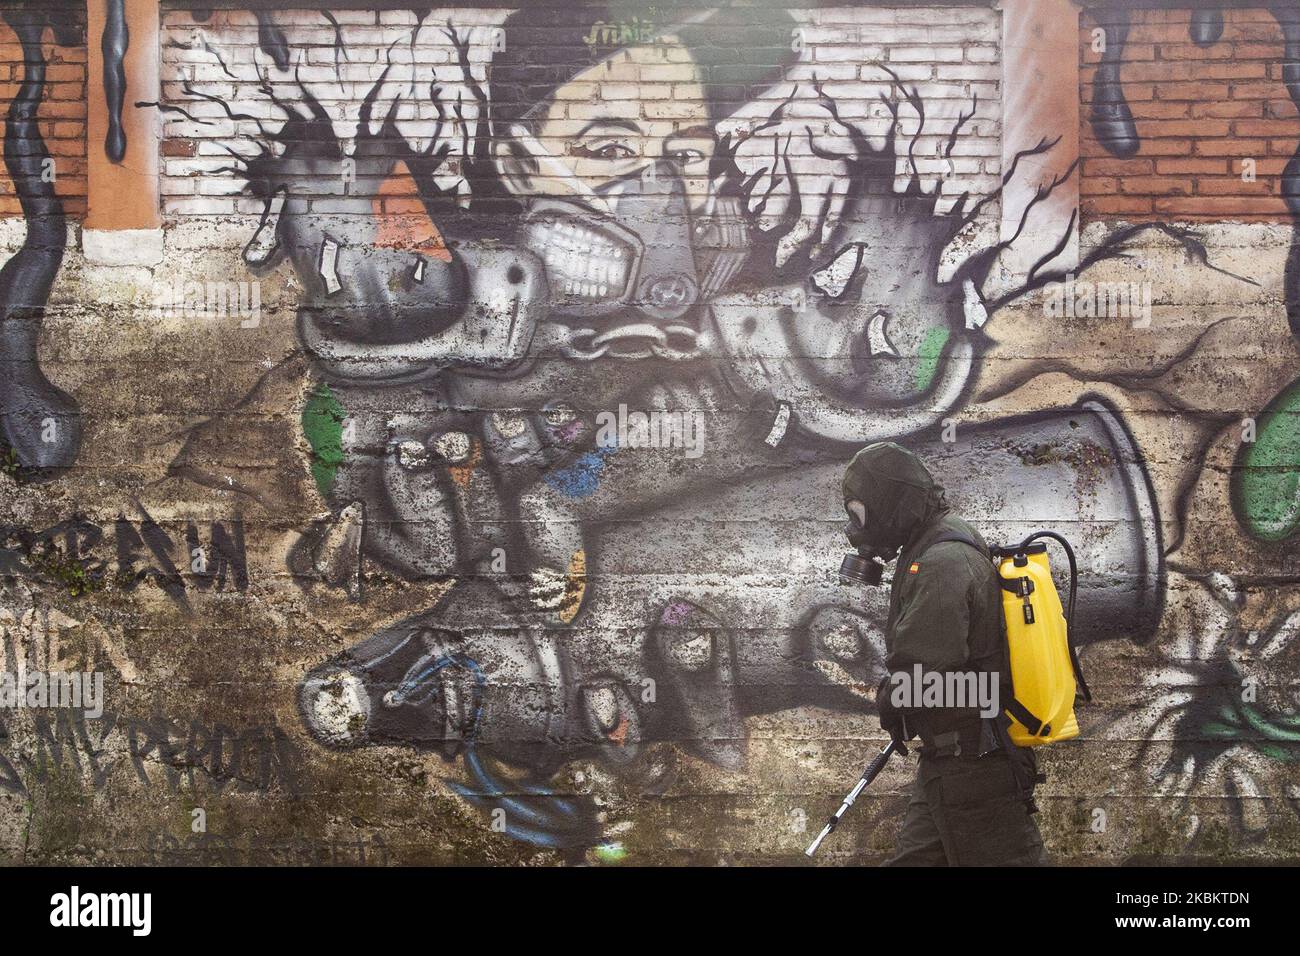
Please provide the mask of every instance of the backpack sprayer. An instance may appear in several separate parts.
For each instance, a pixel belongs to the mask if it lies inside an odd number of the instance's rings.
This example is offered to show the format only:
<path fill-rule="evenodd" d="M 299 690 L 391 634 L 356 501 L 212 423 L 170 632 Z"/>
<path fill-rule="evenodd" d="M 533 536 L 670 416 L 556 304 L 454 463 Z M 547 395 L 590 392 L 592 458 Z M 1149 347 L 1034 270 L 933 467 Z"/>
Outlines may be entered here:
<path fill-rule="evenodd" d="M 1006 635 L 1005 672 L 1010 675 L 1011 699 L 1002 709 L 1010 723 L 1007 732 L 1013 744 L 1022 747 L 1042 746 L 1073 738 L 1080 733 L 1073 709 L 1078 692 L 1088 701 L 1092 700 L 1069 634 L 1073 621 L 1078 578 L 1075 554 L 1066 539 L 1053 531 L 1037 531 L 1015 546 L 990 548 L 990 555 L 997 567 Z M 900 745 L 895 739 L 871 760 L 860 778 L 805 853 L 811 858 L 863 790 L 872 783 Z M 1069 601 L 1064 609 L 1052 578 L 1044 537 L 1057 541 L 1065 551 L 1070 571 Z M 843 583 L 868 583 L 860 565 L 869 563 L 857 555 L 847 555 L 840 570 Z M 975 541 L 961 535 L 944 535 L 930 545 L 953 540 L 979 548 Z"/>

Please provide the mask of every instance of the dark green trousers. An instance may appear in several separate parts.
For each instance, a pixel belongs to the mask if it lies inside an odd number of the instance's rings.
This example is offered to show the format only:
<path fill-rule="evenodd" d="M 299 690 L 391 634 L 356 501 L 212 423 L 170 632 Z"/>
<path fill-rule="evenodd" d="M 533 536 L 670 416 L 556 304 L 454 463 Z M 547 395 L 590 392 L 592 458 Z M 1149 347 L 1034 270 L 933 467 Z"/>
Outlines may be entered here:
<path fill-rule="evenodd" d="M 921 755 L 913 794 L 893 854 L 885 866 L 1045 866 L 1048 861 L 1039 830 L 1030 811 L 1034 767 L 1032 754 L 1017 752 L 982 756 L 938 757 Z"/>

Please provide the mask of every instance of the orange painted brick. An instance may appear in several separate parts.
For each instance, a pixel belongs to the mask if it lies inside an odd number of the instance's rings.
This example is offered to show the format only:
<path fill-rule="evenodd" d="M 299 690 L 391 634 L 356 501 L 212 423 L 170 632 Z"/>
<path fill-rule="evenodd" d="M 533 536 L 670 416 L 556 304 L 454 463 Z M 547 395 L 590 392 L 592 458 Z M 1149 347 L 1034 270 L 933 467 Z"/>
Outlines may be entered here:
<path fill-rule="evenodd" d="M 1186 100 L 1198 102 L 1221 100 L 1225 100 L 1229 98 L 1231 87 L 1226 83 L 1221 82 L 1207 83 L 1167 83 L 1159 84 L 1156 97 L 1162 100 Z"/>
<path fill-rule="evenodd" d="M 47 82 L 53 83 L 66 82 L 75 82 L 84 83 L 86 79 L 86 66 L 78 64 L 56 63 L 48 66 L 46 72 Z"/>
<path fill-rule="evenodd" d="M 1268 140 L 1241 138 L 1227 138 L 1225 139 L 1196 139 L 1195 144 L 1195 154 L 1203 156 L 1256 157 L 1266 155 L 1268 151 Z"/>
<path fill-rule="evenodd" d="M 1193 180 L 1189 178 L 1178 178 L 1163 176 L 1152 176 L 1150 177 L 1127 177 L 1120 181 L 1121 192 L 1127 194 L 1168 195 L 1184 195 L 1191 194 L 1193 190 Z"/>
<path fill-rule="evenodd" d="M 1083 176 L 1080 180 L 1080 193 L 1085 196 L 1102 195 L 1109 195 L 1119 192 L 1120 179 L 1107 177 Z"/>
<path fill-rule="evenodd" d="M 1148 83 L 1134 83 L 1124 82 L 1123 87 L 1126 99 L 1131 103 L 1144 100 L 1151 100 L 1155 94 L 1155 85 Z M 1092 100 L 1092 82 L 1091 75 L 1085 78 L 1081 76 L 1081 101 L 1089 104 Z M 1177 97 L 1160 97 L 1166 99 L 1203 99 L 1205 94 L 1199 93 L 1195 96 Z M 1226 98 L 1227 88 L 1225 83 L 1222 98 Z"/>
<path fill-rule="evenodd" d="M 1189 138 L 1155 138 L 1141 142 L 1140 153 L 1152 156 L 1183 156 L 1191 154 L 1193 140 Z"/>
<path fill-rule="evenodd" d="M 1154 162 L 1149 159 L 1085 159 L 1083 163 L 1083 175 L 1088 176 L 1125 176 L 1150 174 L 1154 168 Z"/>
<path fill-rule="evenodd" d="M 1255 162 L 1255 172 L 1258 177 L 1281 175 L 1290 159 L 1290 154 L 1285 155 L 1274 155 L 1267 157 L 1252 157 Z M 1231 161 L 1231 172 L 1235 175 L 1240 175 L 1242 168 L 1242 161 Z M 1292 144 L 1292 152 L 1294 152 L 1295 140 Z"/>
<path fill-rule="evenodd" d="M 1193 103 L 1185 101 L 1153 101 L 1147 102 L 1141 102 L 1130 104 L 1130 110 L 1135 119 L 1173 119 L 1184 118 L 1192 116 Z"/>
<path fill-rule="evenodd" d="M 1234 58 L 1240 60 L 1248 60 L 1255 59 L 1269 61 L 1275 61 L 1283 55 L 1284 47 L 1279 35 L 1278 43 L 1235 43 L 1231 47 Z"/>
<path fill-rule="evenodd" d="M 1199 195 L 1216 196 L 1266 196 L 1276 194 L 1278 181 L 1275 177 L 1256 178 L 1253 182 L 1245 182 L 1238 176 L 1220 178 L 1212 177 L 1201 177 L 1196 180 L 1195 194 Z"/>
<path fill-rule="evenodd" d="M 1248 82 L 1233 84 L 1231 88 L 1231 97 L 1235 99 L 1273 99 L 1280 93 L 1278 82 Z"/>
<path fill-rule="evenodd" d="M 1237 16 L 1238 11 L 1228 11 L 1225 20 L 1224 30 L 1220 42 L 1265 42 L 1276 41 L 1280 46 L 1281 40 L 1281 31 L 1276 21 L 1266 21 L 1248 20 Z"/>
<path fill-rule="evenodd" d="M 1163 175 L 1214 174 L 1227 174 L 1230 170 L 1230 162 L 1226 159 L 1173 158 L 1165 159 L 1157 159 L 1155 165 L 1157 173 Z"/>
<path fill-rule="evenodd" d="M 44 117 L 66 119 L 86 119 L 86 104 L 84 100 L 72 101 L 52 102 L 48 100 L 43 101 L 40 108 L 40 115 Z"/>
<path fill-rule="evenodd" d="M 1254 80 L 1267 78 L 1267 66 L 1263 63 L 1251 61 L 1241 62 L 1179 62 L 1164 62 L 1124 64 L 1121 75 L 1124 81 L 1145 82 L 1198 82 L 1208 80 Z"/>
<path fill-rule="evenodd" d="M 1193 103 L 1187 104 L 1190 109 L 1190 115 L 1195 118 L 1260 118 L 1264 113 L 1266 104 L 1257 100 Z"/>
<path fill-rule="evenodd" d="M 1153 210 L 1153 201 L 1146 197 L 1131 197 L 1109 196 L 1081 200 L 1081 207 L 1084 217 L 1097 217 L 1150 214 Z"/>
<path fill-rule="evenodd" d="M 1230 218 L 1243 215 L 1273 215 L 1286 212 L 1286 207 L 1280 198 L 1226 197 L 1213 197 L 1195 196 L 1184 197 L 1156 198 L 1153 204 L 1156 212 L 1174 215 L 1193 215 L 1211 218 Z"/>
<path fill-rule="evenodd" d="M 1228 120 L 1151 120 L 1141 125 L 1140 133 L 1143 138 L 1154 137 L 1222 137 L 1238 132 Z M 1269 132 L 1258 134 L 1262 136 L 1276 134 L 1279 130 L 1269 123 Z"/>
<path fill-rule="evenodd" d="M 1300 118 L 1289 120 L 1237 120 L 1232 123 L 1232 135 L 1247 137 L 1275 137 L 1281 135 L 1300 135 Z"/>
<path fill-rule="evenodd" d="M 1184 42 L 1163 42 L 1158 44 L 1159 60 L 1193 60 L 1199 62 L 1203 62 L 1207 60 L 1238 59 L 1234 55 L 1232 46 L 1228 44 L 1216 44 L 1205 49 L 1189 41 L 1185 33 L 1183 37 Z M 1127 44 L 1125 50 L 1125 58 L 1127 62 Z"/>

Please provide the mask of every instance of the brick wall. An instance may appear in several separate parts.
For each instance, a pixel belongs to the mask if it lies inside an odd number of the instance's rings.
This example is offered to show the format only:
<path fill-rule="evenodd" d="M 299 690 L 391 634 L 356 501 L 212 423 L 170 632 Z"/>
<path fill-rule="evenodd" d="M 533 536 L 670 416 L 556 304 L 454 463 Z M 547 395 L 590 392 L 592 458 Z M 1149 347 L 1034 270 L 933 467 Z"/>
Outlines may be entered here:
<path fill-rule="evenodd" d="M 1276 19 L 1266 8 L 1226 10 L 1221 38 L 1204 47 L 1190 37 L 1192 10 L 1133 10 L 1130 32 L 1122 53 L 1121 85 L 1141 142 L 1137 154 L 1123 159 L 1110 154 L 1087 119 L 1100 52 L 1094 49 L 1094 31 L 1118 20 L 1116 12 L 1093 8 L 1082 15 L 1080 33 L 1080 94 L 1084 106 L 1081 135 L 1083 215 L 1087 218 L 1271 221 L 1289 218 L 1282 196 L 1281 172 L 1300 146 L 1300 118 L 1283 82 L 1283 35 Z M 1242 178 L 1246 159 L 1254 162 L 1254 182 Z"/>
<path fill-rule="evenodd" d="M 495 28 L 510 11 L 458 8 L 423 23 L 411 11 L 333 11 L 339 30 L 317 10 L 287 10 L 276 15 L 294 50 L 296 79 L 278 73 L 258 47 L 258 24 L 251 12 L 219 11 L 200 23 L 187 11 L 165 11 L 163 17 L 163 99 L 169 108 L 164 118 L 163 211 L 172 216 L 260 213 L 261 204 L 241 196 L 244 184 L 227 147 L 263 137 L 283 126 L 286 113 L 272 101 L 260 76 L 269 75 L 280 102 L 300 103 L 306 91 L 332 115 L 340 137 L 354 136 L 362 101 L 392 61 L 413 68 L 425 83 L 440 83 L 470 100 L 445 24 L 459 31 L 467 41 L 474 80 L 485 83 Z M 899 190 L 914 176 L 929 190 L 940 188 L 947 200 L 966 192 L 973 203 L 997 191 L 1000 171 L 1000 21 L 992 9 L 828 7 L 791 13 L 800 35 L 789 40 L 803 51 L 785 77 L 808 91 L 815 83 L 838 104 L 838 116 L 881 145 L 892 120 L 880 102 L 896 80 L 918 93 L 925 105 L 924 119 L 905 104 L 898 121 L 901 146 L 896 172 Z M 399 216 L 411 212 L 412 185 L 398 180 L 349 183 L 348 196 L 376 196 L 376 210 Z M 673 115 L 673 100 L 690 94 L 648 71 L 637 89 L 647 117 Z M 339 201 L 337 176 L 321 179 L 310 208 L 319 212 L 352 210 L 356 205 Z M 757 94 L 741 115 L 751 117 L 775 107 L 791 90 L 788 82 Z M 953 121 L 968 116 L 960 138 L 950 149 L 947 141 Z M 432 116 L 432 106 L 410 106 L 423 120 Z M 340 36 L 348 53 L 340 59 L 335 46 Z M 548 41 L 544 28 L 534 38 L 541 47 Z M 984 210 L 991 217 L 998 209 L 996 198 Z M 806 153 L 795 162 L 815 163 Z M 575 103 L 574 114 L 591 105 Z"/>
<path fill-rule="evenodd" d="M 87 138 L 86 125 L 87 55 L 85 46 L 61 46 L 52 42 L 47 30 L 45 49 L 47 64 L 45 94 L 39 110 L 41 134 L 55 163 L 55 189 L 65 201 L 65 210 L 71 218 L 85 217 L 87 182 L 86 164 Z M 6 115 L 23 73 L 23 53 L 17 38 L 8 26 L 0 21 L 0 116 Z M 0 166 L 0 217 L 21 216 L 21 207 L 7 172 Z"/>

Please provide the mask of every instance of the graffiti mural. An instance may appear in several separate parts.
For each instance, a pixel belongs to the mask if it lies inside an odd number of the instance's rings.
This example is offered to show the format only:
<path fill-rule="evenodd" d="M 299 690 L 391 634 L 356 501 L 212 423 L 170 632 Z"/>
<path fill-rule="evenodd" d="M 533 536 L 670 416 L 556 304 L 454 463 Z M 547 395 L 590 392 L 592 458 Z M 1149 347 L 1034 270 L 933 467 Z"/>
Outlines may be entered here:
<path fill-rule="evenodd" d="M 6 716 L 0 782 L 12 797 L 38 801 L 67 775 L 81 794 L 158 794 L 155 820 L 231 793 L 320 807 L 319 816 L 266 842 L 303 857 L 328 844 L 373 860 L 710 860 L 791 855 L 802 839 L 746 844 L 730 817 L 814 816 L 879 732 L 870 692 L 883 674 L 885 593 L 841 586 L 843 465 L 866 442 L 896 440 L 921 453 L 959 511 L 996 542 L 1051 528 L 1068 536 L 1080 559 L 1077 639 L 1098 686 L 1080 744 L 1052 756 L 1043 830 L 1054 852 L 1076 859 L 1288 856 L 1276 834 L 1294 832 L 1296 537 L 1295 161 L 1300 134 L 1290 70 L 1296 27 L 1285 10 L 1093 3 L 1061 29 L 1080 55 L 1025 116 L 1009 111 L 1043 53 L 1012 40 L 1019 4 L 833 8 L 617 3 L 485 8 L 163 3 L 156 12 L 119 0 L 89 20 L 0 3 L 21 52 L 5 123 L 5 165 L 23 213 L 0 275 L 5 354 L 1 620 L 55 613 L 86 641 L 76 664 L 108 671 L 106 711 Z M 157 166 L 158 253 L 115 246 L 94 181 L 140 168 L 144 151 Z M 258 860 L 238 831 L 207 836 L 158 824 L 135 844 L 148 858 Z M 43 165 L 57 136 L 78 137 L 91 172 L 86 223 Z M 884 785 L 863 818 L 887 825 L 906 798 Z M 837 859 L 870 859 L 888 844 L 867 825 Z M 80 73 L 50 56 L 93 46 Z M 420 839 L 402 840 L 399 821 L 420 819 Z M 156 47 L 157 83 L 137 64 Z M 1118 830 L 1092 828 L 1100 808 Z"/>
<path fill-rule="evenodd" d="M 337 515 L 301 544 L 297 560 L 356 592 L 366 559 L 410 576 L 455 579 L 439 603 L 379 631 L 313 671 L 300 688 L 304 720 L 318 740 L 335 747 L 398 741 L 462 757 L 470 779 L 456 790 L 483 809 L 504 808 L 508 835 L 545 846 L 588 846 L 602 840 L 594 803 L 553 793 L 548 782 L 564 762 L 590 754 L 607 767 L 643 777 L 646 749 L 664 740 L 729 771 L 745 767 L 747 716 L 812 705 L 855 711 L 881 672 L 883 607 L 837 591 L 808 557 L 836 553 L 836 476 L 857 446 L 887 437 L 926 446 L 959 502 L 1009 530 L 1034 526 L 1027 504 L 1052 501 L 1059 486 L 1090 488 L 1069 520 L 1103 530 L 1085 542 L 1092 637 L 1146 638 L 1160 614 L 1163 578 L 1158 515 L 1140 458 L 1114 409 L 1103 399 L 977 428 L 952 447 L 932 439 L 968 394 L 990 313 L 1050 276 L 1036 274 L 991 300 L 983 288 L 1001 247 L 980 248 L 940 275 L 943 252 L 998 194 L 943 196 L 943 178 L 926 179 L 914 152 L 930 128 L 947 160 L 980 106 L 975 92 L 952 117 L 930 118 L 922 95 L 881 64 L 872 91 L 882 109 L 872 129 L 850 123 L 816 69 L 798 66 L 799 22 L 786 13 L 695 12 L 674 22 L 617 27 L 616 12 L 596 7 L 557 17 L 556 10 L 523 10 L 469 31 L 430 12 L 393 49 L 445 48 L 450 71 L 421 75 L 418 65 L 390 59 L 350 125 L 321 103 L 328 77 L 303 83 L 291 34 L 259 13 L 259 52 L 284 121 L 240 168 L 265 212 L 243 255 L 255 267 L 289 259 L 304 288 L 297 332 L 319 378 L 302 413 L 318 487 Z M 423 234 L 398 244 L 366 195 L 314 212 L 321 183 L 389 181 L 408 176 L 428 215 Z M 1034 448 L 1051 459 L 1013 505 L 991 510 L 978 498 L 1015 473 Z M 687 418 L 703 437 L 704 453 L 693 460 L 651 424 L 660 416 Z M 655 523 L 682 530 L 705 524 L 726 529 L 694 543 L 653 533 Z M 212 95 L 190 83 L 164 110 L 182 115 Z M 741 62 L 717 62 L 721 35 L 745 37 Z M 335 83 L 349 75 L 346 28 L 337 31 Z M 608 442 L 597 419 L 618 408 L 629 424 Z M 662 113 L 629 90 L 684 99 Z M 983 458 L 981 483 L 970 484 L 963 463 Z M 763 528 L 802 528 L 784 541 Z M 1125 635 L 1099 624 L 1126 619 Z"/>

